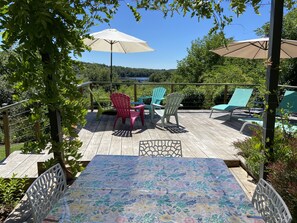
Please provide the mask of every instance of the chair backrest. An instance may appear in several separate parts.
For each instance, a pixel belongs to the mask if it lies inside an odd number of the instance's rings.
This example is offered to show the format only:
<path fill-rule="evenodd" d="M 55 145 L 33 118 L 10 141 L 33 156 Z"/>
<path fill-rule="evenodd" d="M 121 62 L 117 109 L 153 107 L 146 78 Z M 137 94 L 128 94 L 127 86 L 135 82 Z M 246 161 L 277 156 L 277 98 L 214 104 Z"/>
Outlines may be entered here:
<path fill-rule="evenodd" d="M 166 92 L 166 89 L 163 87 L 158 87 L 153 89 L 151 104 L 160 104 L 162 100 L 163 99 Z"/>
<path fill-rule="evenodd" d="M 297 93 L 296 91 L 292 91 L 286 90 L 284 95 L 282 99 L 279 104 L 277 113 L 280 113 L 280 109 L 283 109 L 283 112 L 290 114 L 291 113 L 297 113 Z"/>
<path fill-rule="evenodd" d="M 252 198 L 252 202 L 254 206 L 258 211 L 266 222 L 271 223 L 290 223 L 292 219 L 292 217 L 285 203 L 278 193 L 275 190 L 272 186 L 263 179 L 260 179 L 257 185 L 254 193 Z"/>
<path fill-rule="evenodd" d="M 181 103 L 184 98 L 184 95 L 176 92 L 174 93 L 170 93 L 172 94 L 167 95 L 166 99 L 166 103 L 164 109 L 164 116 L 174 115 L 176 114 L 179 107 L 180 107 Z"/>
<path fill-rule="evenodd" d="M 164 157 L 182 157 L 182 150 L 181 141 L 179 140 L 144 140 L 139 142 L 139 156 L 145 156 Z"/>
<path fill-rule="evenodd" d="M 110 97 L 114 107 L 117 111 L 117 116 L 124 117 L 130 117 L 130 110 L 131 106 L 130 97 L 128 95 L 121 93 L 112 93 Z"/>
<path fill-rule="evenodd" d="M 236 106 L 241 107 L 246 107 L 249 100 L 252 94 L 253 90 L 254 89 L 250 89 L 236 88 L 231 98 L 228 103 L 228 105 Z"/>
<path fill-rule="evenodd" d="M 46 216 L 52 208 L 55 203 L 63 196 L 67 186 L 66 183 L 66 179 L 62 168 L 60 164 L 56 164 L 40 175 L 31 185 L 26 192 L 26 194 L 30 202 L 34 221 L 36 223 L 42 222 L 42 221 Z"/>

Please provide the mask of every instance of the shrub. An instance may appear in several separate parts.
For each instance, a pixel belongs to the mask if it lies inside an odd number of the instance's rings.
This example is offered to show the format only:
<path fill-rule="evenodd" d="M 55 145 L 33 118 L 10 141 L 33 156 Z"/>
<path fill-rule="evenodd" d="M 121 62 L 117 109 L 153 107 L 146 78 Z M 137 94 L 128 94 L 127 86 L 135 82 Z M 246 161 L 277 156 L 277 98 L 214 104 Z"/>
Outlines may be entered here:
<path fill-rule="evenodd" d="M 182 92 L 184 95 L 185 96 L 182 102 L 184 108 L 202 108 L 205 98 L 204 93 L 200 92 L 196 89 L 196 87 L 191 86 L 184 88 Z"/>
<path fill-rule="evenodd" d="M 5 219 L 24 195 L 28 180 L 28 178 L 15 178 L 16 175 L 13 175 L 10 179 L 6 179 L 0 178 L 0 213 L 1 219 L 0 217 L 0 222 Z"/>
<path fill-rule="evenodd" d="M 10 92 L 5 90 L 6 89 L 0 89 L 0 106 L 1 108 L 2 104 L 6 103 L 8 104 L 12 104 L 13 100 L 12 102 L 12 96 Z"/>
<path fill-rule="evenodd" d="M 245 158 L 247 167 L 249 171 L 254 178 L 257 178 L 259 175 L 259 170 L 260 164 L 264 162 L 265 161 L 265 157 L 263 153 L 262 154 L 263 148 L 261 132 L 261 131 L 255 129 L 253 136 L 251 138 L 247 138 L 242 141 L 237 141 L 232 144 L 241 151 L 237 154 L 242 156 Z"/>
<path fill-rule="evenodd" d="M 293 217 L 293 219 L 296 219 L 294 222 L 296 222 L 297 220 L 297 157 L 295 153 L 295 156 L 291 157 L 287 162 L 279 161 L 278 161 L 274 163 L 269 166 L 269 170 L 268 179 L 276 190 L 280 195 L 283 199 L 287 205 Z"/>
<path fill-rule="evenodd" d="M 4 135 L 2 130 L 0 127 L 0 145 L 3 144 L 4 144 Z"/>
<path fill-rule="evenodd" d="M 253 176 L 259 176 L 259 170 L 260 164 L 269 160 L 274 160 L 274 162 L 270 163 L 267 169 L 268 179 L 276 190 L 281 196 L 287 205 L 293 217 L 293 219 L 297 219 L 297 140 L 296 136 L 288 134 L 284 131 L 278 128 L 275 129 L 275 134 L 273 148 L 273 157 L 269 157 L 268 151 L 266 151 L 265 156 L 263 155 L 264 147 L 262 141 L 262 131 L 258 128 L 254 129 L 253 136 L 242 141 L 238 141 L 234 143 L 235 147 L 241 150 L 239 153 L 241 155 L 246 159 L 247 167 L 251 171 Z"/>

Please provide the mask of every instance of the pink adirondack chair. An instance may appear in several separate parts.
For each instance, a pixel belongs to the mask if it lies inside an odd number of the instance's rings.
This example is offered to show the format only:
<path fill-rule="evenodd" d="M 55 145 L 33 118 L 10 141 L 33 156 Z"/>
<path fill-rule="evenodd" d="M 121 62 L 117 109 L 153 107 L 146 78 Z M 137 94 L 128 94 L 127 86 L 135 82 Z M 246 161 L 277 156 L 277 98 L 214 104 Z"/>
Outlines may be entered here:
<path fill-rule="evenodd" d="M 115 108 L 117 112 L 113 127 L 114 130 L 117 121 L 120 117 L 122 118 L 122 122 L 124 125 L 126 118 L 130 118 L 130 128 L 132 131 L 136 118 L 139 117 L 141 118 L 142 125 L 144 125 L 144 105 L 140 105 L 133 107 L 131 107 L 131 103 L 130 98 L 129 96 L 122 93 L 112 93 L 110 97 L 114 107 Z"/>

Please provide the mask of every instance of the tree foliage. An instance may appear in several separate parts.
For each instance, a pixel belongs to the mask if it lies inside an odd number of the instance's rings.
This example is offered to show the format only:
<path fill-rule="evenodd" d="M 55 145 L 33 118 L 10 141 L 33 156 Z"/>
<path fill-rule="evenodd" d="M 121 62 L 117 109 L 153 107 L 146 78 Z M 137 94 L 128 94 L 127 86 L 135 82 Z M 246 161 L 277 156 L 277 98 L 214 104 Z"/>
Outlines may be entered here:
<path fill-rule="evenodd" d="M 9 78 L 17 92 L 30 92 L 30 102 L 34 104 L 42 104 L 47 106 L 47 112 L 51 125 L 51 144 L 55 159 L 62 164 L 66 171 L 66 165 L 71 165 L 72 173 L 68 172 L 69 177 L 74 176 L 80 167 L 72 160 L 77 160 L 81 157 L 78 151 L 80 144 L 71 139 L 77 136 L 72 125 L 83 124 L 86 112 L 82 97 L 77 89 L 78 82 L 74 68 L 80 65 L 71 59 L 70 54 L 71 53 L 78 57 L 85 49 L 82 39 L 87 36 L 87 32 L 89 27 L 94 24 L 92 19 L 97 19 L 102 22 L 111 18 L 114 8 L 118 7 L 117 1 L 112 2 L 108 5 L 94 1 L 59 0 L 55 1 L 23 0 L 12 1 L 10 0 L 3 0 L 0 4 L 0 30 L 3 31 L 1 47 L 6 51 L 12 50 L 16 53 L 11 55 L 9 62 L 9 66 L 13 72 L 9 74 Z M 40 111 L 38 105 L 33 113 L 38 114 Z M 88 15 L 94 13 L 92 18 Z M 100 15 L 95 13 L 99 11 Z M 63 121 L 60 121 L 60 116 Z"/>
<path fill-rule="evenodd" d="M 117 0 L 100 1 L 94 0 L 49 0 L 45 1 L 35 0 L 1 0 L 0 5 L 0 30 L 2 34 L 2 47 L 5 51 L 14 50 L 8 63 L 14 72 L 8 75 L 17 92 L 30 91 L 30 103 L 42 103 L 47 106 L 47 111 L 51 126 L 51 144 L 55 159 L 66 169 L 66 164 L 74 166 L 73 159 L 77 160 L 80 156 L 77 151 L 79 145 L 75 143 L 63 142 L 62 138 L 66 133 L 70 138 L 75 136 L 72 126 L 83 122 L 85 112 L 81 95 L 78 92 L 76 87 L 79 82 L 76 77 L 75 70 L 79 65 L 70 58 L 70 54 L 78 57 L 86 48 L 82 40 L 86 37 L 90 27 L 96 22 L 103 23 L 108 22 L 117 11 L 121 4 L 126 4 L 134 15 L 136 20 L 140 20 L 138 9 L 162 10 L 165 16 L 177 13 L 187 14 L 198 19 L 213 19 L 214 25 L 211 31 L 223 30 L 226 25 L 232 21 L 232 16 L 227 15 L 224 11 L 224 4 L 220 1 L 213 0 L 183 1 L 175 0 L 171 1 L 147 0 L 138 0 L 128 3 Z M 261 0 L 232 0 L 228 2 L 235 15 L 241 15 L 246 9 L 247 5 L 251 5 L 257 13 L 261 3 Z M 294 0 L 286 0 L 286 6 L 292 7 Z M 194 81 L 199 81 L 201 76 L 199 72 L 195 76 Z"/>
<path fill-rule="evenodd" d="M 203 73 L 209 70 L 211 70 L 214 65 L 218 65 L 223 64 L 225 58 L 218 56 L 209 50 L 214 49 L 220 46 L 224 40 L 224 36 L 220 34 L 216 34 L 214 35 L 206 36 L 202 39 L 198 39 L 193 41 L 191 45 L 190 49 L 188 49 L 188 55 L 182 60 L 178 62 L 176 73 L 174 80 L 182 82 L 191 82 L 198 83 L 203 81 L 202 78 Z"/>
<path fill-rule="evenodd" d="M 159 72 L 161 71 L 157 72 L 156 72 L 150 75 L 149 80 L 151 82 L 170 82 L 172 77 L 173 72 L 167 71 Z"/>
<path fill-rule="evenodd" d="M 293 85 L 297 85 L 297 59 L 295 58 L 293 59 L 285 59 L 281 60 L 280 65 L 280 81 L 279 79 L 280 84 Z M 285 15 L 283 21 L 282 38 L 284 39 L 288 39 L 297 40 L 297 19 L 296 21 L 297 13 L 297 7 L 289 12 Z M 256 30 L 257 35 L 262 36 L 268 36 L 269 32 L 269 23 L 266 23 L 261 27 Z"/>

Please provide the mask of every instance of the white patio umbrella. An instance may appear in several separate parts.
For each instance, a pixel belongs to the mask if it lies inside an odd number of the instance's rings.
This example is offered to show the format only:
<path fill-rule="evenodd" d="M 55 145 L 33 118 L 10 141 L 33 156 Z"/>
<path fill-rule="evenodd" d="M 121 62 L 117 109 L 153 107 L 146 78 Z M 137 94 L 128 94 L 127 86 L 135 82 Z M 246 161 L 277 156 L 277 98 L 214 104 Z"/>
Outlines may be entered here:
<path fill-rule="evenodd" d="M 105 30 L 98 32 L 96 32 L 89 35 L 94 38 L 90 39 L 88 38 L 84 39 L 84 43 L 88 46 L 90 46 L 92 50 L 97 51 L 109 52 L 111 53 L 110 58 L 110 80 L 112 83 L 112 55 L 114 52 L 119 53 L 127 53 L 146 52 L 153 51 L 153 49 L 144 41 L 135 37 L 126 34 L 119 31 L 115 29 L 105 29 Z"/>
<path fill-rule="evenodd" d="M 252 59 L 266 59 L 268 58 L 269 38 L 258 38 L 260 39 L 255 39 L 239 41 L 228 44 L 226 47 L 221 47 L 211 51 L 219 55 L 228 57 L 232 57 Z M 280 58 L 293 58 L 297 57 L 297 41 L 295 40 L 281 39 L 281 47 Z"/>

